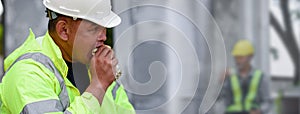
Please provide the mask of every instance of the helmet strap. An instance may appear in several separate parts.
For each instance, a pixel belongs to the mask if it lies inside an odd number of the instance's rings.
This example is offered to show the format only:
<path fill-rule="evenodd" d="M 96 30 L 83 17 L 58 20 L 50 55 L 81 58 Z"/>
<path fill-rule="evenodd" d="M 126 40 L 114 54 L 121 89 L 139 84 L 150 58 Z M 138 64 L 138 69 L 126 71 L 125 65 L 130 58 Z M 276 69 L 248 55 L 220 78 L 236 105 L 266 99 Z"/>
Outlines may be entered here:
<path fill-rule="evenodd" d="M 77 21 L 77 17 L 73 17 L 74 22 L 76 19 Z"/>
<path fill-rule="evenodd" d="M 48 15 L 50 20 L 56 19 L 58 17 L 55 12 L 51 11 L 52 10 L 47 10 Z"/>
<path fill-rule="evenodd" d="M 54 12 L 48 9 L 47 8 L 47 13 L 50 20 L 56 19 L 58 17 L 57 13 Z M 73 17 L 73 19 L 74 21 L 78 19 L 77 17 Z"/>

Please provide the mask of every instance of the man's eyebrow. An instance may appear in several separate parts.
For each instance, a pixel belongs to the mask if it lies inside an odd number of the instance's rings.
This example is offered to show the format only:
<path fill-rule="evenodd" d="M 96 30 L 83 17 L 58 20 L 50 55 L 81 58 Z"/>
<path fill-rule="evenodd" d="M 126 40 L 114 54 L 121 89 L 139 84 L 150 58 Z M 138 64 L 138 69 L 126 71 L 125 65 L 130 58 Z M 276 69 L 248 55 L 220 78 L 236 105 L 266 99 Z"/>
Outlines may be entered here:
<path fill-rule="evenodd" d="M 87 21 L 91 23 L 89 23 L 89 27 L 93 28 L 95 27 L 99 27 L 106 28 L 101 25 L 99 25 L 93 22 L 89 21 Z"/>
<path fill-rule="evenodd" d="M 90 23 L 89 27 L 93 28 L 99 26 L 97 24 L 91 23 Z"/>

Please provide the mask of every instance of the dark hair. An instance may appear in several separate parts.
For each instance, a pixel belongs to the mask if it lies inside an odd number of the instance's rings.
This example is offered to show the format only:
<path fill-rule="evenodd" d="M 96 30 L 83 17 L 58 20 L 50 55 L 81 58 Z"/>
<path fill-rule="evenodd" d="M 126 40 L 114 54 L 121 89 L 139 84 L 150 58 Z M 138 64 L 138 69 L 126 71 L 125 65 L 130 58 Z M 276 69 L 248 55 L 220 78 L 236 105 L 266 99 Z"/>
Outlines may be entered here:
<path fill-rule="evenodd" d="M 46 9 L 45 13 L 46 11 L 46 17 L 50 18 L 49 19 L 48 26 L 48 31 L 50 32 L 54 32 L 56 29 L 56 27 L 55 27 L 59 19 L 59 17 L 63 16 L 63 15 L 56 13 L 48 9 Z M 52 16 L 56 15 L 55 16 L 55 17 Z"/>
<path fill-rule="evenodd" d="M 50 32 L 54 32 L 56 29 L 56 27 L 55 27 L 58 21 L 58 19 L 52 19 L 54 20 L 49 20 L 48 25 L 48 31 Z"/>
<path fill-rule="evenodd" d="M 50 32 L 54 32 L 56 29 L 56 25 L 57 23 L 60 19 L 60 17 L 66 17 L 71 18 L 73 17 L 63 15 L 55 12 L 48 9 L 46 9 L 46 17 L 50 18 L 49 19 L 48 26 L 48 31 Z M 77 18 L 77 20 L 81 20 L 81 18 Z"/>

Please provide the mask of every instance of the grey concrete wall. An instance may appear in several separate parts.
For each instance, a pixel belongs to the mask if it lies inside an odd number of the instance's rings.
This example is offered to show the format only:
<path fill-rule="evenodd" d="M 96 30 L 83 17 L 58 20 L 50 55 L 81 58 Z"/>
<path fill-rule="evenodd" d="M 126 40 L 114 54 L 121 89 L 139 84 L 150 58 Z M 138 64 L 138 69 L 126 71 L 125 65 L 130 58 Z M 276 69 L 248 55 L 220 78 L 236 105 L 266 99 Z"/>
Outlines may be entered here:
<path fill-rule="evenodd" d="M 47 30 L 47 22 L 48 22 L 46 17 L 45 8 L 42 3 L 42 0 L 5 0 L 6 9 L 4 10 L 6 11 L 5 22 L 6 27 L 5 30 L 5 54 L 6 56 L 23 43 L 29 34 L 29 28 L 31 28 L 37 37 L 38 36 L 44 35 Z"/>
<path fill-rule="evenodd" d="M 159 1 L 161 0 L 147 1 L 125 0 L 123 1 L 114 1 L 114 10 L 120 15 L 123 20 L 121 25 L 115 28 L 115 46 L 116 52 L 125 75 L 122 82 L 127 90 L 136 109 L 138 114 L 150 114 L 154 113 L 165 114 L 175 114 L 179 113 L 190 114 L 204 113 L 199 111 L 204 96 L 210 96 L 204 101 L 208 104 L 212 104 L 216 94 L 218 93 L 217 88 L 210 88 L 212 91 L 208 94 L 205 93 L 211 80 L 217 81 L 218 75 L 212 73 L 211 67 L 215 68 L 220 66 L 212 65 L 212 61 L 216 61 L 222 63 L 226 59 L 217 59 L 218 57 L 225 58 L 224 52 L 218 48 L 225 48 L 218 44 L 217 34 L 217 27 L 213 27 L 209 13 L 210 6 L 210 2 L 205 0 L 201 1 L 197 0 L 193 1 L 179 1 L 175 0 Z M 155 69 L 150 66 L 158 61 L 162 63 L 155 67 L 162 68 L 165 70 Z M 156 78 L 161 77 L 157 79 L 166 80 L 162 82 L 151 80 L 151 78 Z M 151 92 L 152 88 L 157 88 L 156 91 Z M 208 106 L 202 106 L 204 111 Z M 154 86 L 162 83 L 162 86 Z M 222 51 L 220 54 L 217 50 Z M 212 58 L 212 52 L 214 55 Z"/>

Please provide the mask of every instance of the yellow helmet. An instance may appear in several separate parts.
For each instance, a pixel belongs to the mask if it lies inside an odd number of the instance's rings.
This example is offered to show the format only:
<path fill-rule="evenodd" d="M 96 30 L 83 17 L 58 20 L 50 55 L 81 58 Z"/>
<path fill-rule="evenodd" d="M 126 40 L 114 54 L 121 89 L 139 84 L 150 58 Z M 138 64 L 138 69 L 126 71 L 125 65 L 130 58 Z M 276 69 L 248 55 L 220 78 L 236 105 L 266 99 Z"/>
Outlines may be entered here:
<path fill-rule="evenodd" d="M 247 40 L 241 40 L 237 42 L 234 47 L 232 51 L 232 55 L 235 56 L 245 56 L 252 55 L 254 52 L 254 48 L 251 42 Z"/>

